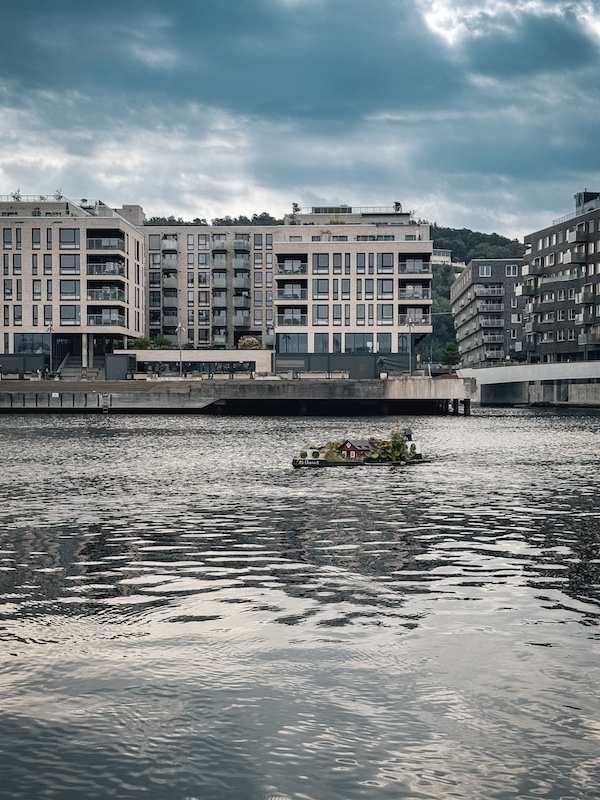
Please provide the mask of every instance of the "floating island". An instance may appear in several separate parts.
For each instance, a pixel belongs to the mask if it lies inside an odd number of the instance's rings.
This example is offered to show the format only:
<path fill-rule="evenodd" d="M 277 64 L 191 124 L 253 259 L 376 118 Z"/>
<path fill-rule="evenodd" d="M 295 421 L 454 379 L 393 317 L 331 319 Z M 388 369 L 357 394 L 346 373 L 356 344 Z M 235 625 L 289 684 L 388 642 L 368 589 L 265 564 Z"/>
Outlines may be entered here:
<path fill-rule="evenodd" d="M 383 465 L 394 466 L 403 466 L 422 458 L 419 442 L 412 441 L 412 433 L 410 429 L 403 429 L 392 432 L 390 439 L 381 439 L 374 437 L 366 439 L 344 439 L 336 441 L 331 441 L 319 446 L 309 445 L 302 449 L 298 457 L 291 460 L 293 468 L 306 467 L 367 466 Z"/>

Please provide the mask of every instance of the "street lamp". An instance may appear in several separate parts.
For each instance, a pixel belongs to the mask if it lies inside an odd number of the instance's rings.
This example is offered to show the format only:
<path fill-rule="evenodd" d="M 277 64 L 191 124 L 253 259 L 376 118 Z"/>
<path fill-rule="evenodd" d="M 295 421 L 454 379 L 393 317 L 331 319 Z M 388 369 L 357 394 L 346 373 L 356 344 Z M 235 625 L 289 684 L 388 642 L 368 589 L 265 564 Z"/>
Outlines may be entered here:
<path fill-rule="evenodd" d="M 178 336 L 179 358 L 179 377 L 182 378 L 182 344 L 181 337 L 182 333 L 186 330 L 179 321 L 176 329 Z"/>

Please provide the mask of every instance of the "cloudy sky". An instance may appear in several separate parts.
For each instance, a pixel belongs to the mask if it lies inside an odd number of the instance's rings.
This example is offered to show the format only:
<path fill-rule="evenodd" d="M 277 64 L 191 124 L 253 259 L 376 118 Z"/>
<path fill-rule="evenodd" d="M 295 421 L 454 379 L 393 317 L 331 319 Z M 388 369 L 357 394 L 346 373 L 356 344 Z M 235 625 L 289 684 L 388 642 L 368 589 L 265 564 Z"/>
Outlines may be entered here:
<path fill-rule="evenodd" d="M 583 189 L 600 189 L 600 0 L 174 0 L 30 1 L 26 6 L 3 2 L 0 18 L 0 195 L 20 189 L 22 194 L 50 193 L 59 188 L 68 198 L 96 197 L 113 206 L 139 202 L 148 216 L 173 214 L 187 219 L 268 212 L 281 216 L 295 201 L 302 206 L 325 203 L 387 206 L 399 201 L 421 219 L 519 237 L 574 209 L 573 194 Z"/>

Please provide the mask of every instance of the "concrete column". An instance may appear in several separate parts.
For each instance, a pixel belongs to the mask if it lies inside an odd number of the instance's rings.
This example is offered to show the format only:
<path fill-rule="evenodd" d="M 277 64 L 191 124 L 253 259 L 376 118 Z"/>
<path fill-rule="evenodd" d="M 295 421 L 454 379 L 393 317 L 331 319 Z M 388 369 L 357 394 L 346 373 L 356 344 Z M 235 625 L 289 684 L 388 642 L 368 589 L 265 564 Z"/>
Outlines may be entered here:
<path fill-rule="evenodd" d="M 453 398 L 452 403 L 452 407 L 453 415 L 458 415 L 459 411 L 459 400 Z"/>
<path fill-rule="evenodd" d="M 471 400 L 467 398 L 465 398 L 463 402 L 464 406 L 464 415 L 466 416 L 470 416 L 471 412 Z"/>
<path fill-rule="evenodd" d="M 81 358 L 82 368 L 88 368 L 88 334 L 83 333 L 81 337 L 82 341 L 81 352 L 82 353 Z"/>

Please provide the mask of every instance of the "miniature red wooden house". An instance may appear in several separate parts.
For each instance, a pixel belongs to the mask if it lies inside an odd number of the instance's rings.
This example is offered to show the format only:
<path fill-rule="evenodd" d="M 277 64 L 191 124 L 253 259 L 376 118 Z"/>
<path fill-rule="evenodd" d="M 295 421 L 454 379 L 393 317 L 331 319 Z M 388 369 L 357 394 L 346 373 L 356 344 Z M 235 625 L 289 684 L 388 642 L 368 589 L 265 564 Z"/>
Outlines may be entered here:
<path fill-rule="evenodd" d="M 354 440 L 346 440 L 340 448 L 340 451 L 343 456 L 347 458 L 359 458 L 370 453 L 372 449 L 368 441 L 369 440 L 356 439 Z"/>

